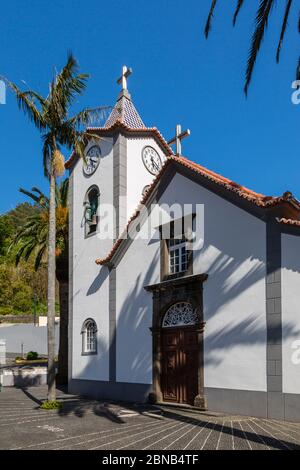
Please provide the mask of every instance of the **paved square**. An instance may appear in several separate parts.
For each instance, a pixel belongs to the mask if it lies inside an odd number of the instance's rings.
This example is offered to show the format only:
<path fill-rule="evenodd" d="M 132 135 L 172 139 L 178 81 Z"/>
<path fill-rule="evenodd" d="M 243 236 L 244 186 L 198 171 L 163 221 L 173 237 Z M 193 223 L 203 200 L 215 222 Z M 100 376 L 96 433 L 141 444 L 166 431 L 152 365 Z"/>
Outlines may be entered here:
<path fill-rule="evenodd" d="M 0 395 L 0 449 L 73 449 L 128 450 L 132 449 L 173 450 L 231 449 L 240 450 L 262 449 L 275 450 L 285 450 L 300 449 L 300 423 L 295 423 L 238 416 L 228 416 L 217 413 L 199 413 L 192 410 L 181 410 L 165 407 L 159 409 L 151 406 L 126 405 L 89 400 L 80 398 L 58 391 L 58 397 L 64 404 L 60 411 L 46 411 L 39 409 L 39 404 L 46 396 L 46 387 L 33 387 L 25 390 L 13 388 L 2 388 Z"/>

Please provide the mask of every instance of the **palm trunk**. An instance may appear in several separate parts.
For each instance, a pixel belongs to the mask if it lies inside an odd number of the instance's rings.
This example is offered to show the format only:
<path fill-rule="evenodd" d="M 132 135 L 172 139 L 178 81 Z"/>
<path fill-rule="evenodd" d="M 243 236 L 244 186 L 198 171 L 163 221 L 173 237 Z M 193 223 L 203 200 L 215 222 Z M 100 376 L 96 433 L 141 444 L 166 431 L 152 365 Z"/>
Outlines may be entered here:
<path fill-rule="evenodd" d="M 59 340 L 58 369 L 58 373 L 56 379 L 58 384 L 67 384 L 68 380 L 68 289 L 68 280 L 59 280 L 59 289 L 60 311 L 60 317 Z"/>
<path fill-rule="evenodd" d="M 48 401 L 56 401 L 55 365 L 55 286 L 56 274 L 55 276 L 56 268 L 55 252 L 56 244 L 56 228 L 55 187 L 56 183 L 54 174 L 52 169 L 50 179 L 50 191 L 49 214 L 49 230 L 48 253 L 48 326 L 47 330 L 48 336 L 48 375 L 47 379 L 48 383 Z"/>

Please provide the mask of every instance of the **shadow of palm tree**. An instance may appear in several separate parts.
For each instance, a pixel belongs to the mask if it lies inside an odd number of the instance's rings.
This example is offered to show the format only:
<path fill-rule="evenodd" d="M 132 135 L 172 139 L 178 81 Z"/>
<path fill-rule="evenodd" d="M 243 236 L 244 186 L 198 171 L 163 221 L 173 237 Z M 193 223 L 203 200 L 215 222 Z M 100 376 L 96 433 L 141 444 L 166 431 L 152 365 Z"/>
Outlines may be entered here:
<path fill-rule="evenodd" d="M 265 434 L 258 434 L 245 430 L 243 431 L 234 426 L 234 421 L 232 427 L 227 425 L 223 423 L 214 423 L 206 421 L 201 418 L 201 413 L 198 412 L 199 417 L 198 419 L 185 416 L 179 414 L 173 411 L 167 410 L 162 406 L 164 416 L 174 420 L 195 425 L 200 427 L 204 427 L 213 431 L 226 434 L 230 436 L 234 435 L 234 436 L 243 440 L 247 440 L 261 445 L 264 441 L 266 445 L 272 449 L 282 450 L 286 450 L 288 448 L 295 450 L 300 450 L 300 444 L 296 444 L 292 442 L 274 438 Z M 210 413 L 204 413 L 205 416 L 211 417 Z"/>
<path fill-rule="evenodd" d="M 40 405 L 37 407 L 38 409 L 43 402 L 43 401 L 34 396 L 33 394 L 29 392 L 27 388 L 21 387 L 20 386 L 20 390 L 32 401 L 38 405 Z"/>
<path fill-rule="evenodd" d="M 81 400 L 71 400 L 64 402 L 62 407 L 58 412 L 60 416 L 76 415 L 76 417 L 83 418 L 86 414 L 91 413 L 97 416 L 105 418 L 113 422 L 121 424 L 125 421 L 119 417 L 117 412 L 108 403 L 98 402 L 92 402 L 89 400 L 79 399 Z"/>
<path fill-rule="evenodd" d="M 201 268 L 209 277 L 204 286 L 204 317 L 207 324 L 204 336 L 204 368 L 213 374 L 224 361 L 225 367 L 218 370 L 232 370 L 233 376 L 236 357 L 230 351 L 237 347 L 244 352 L 255 347 L 255 353 L 262 368 L 266 366 L 260 359 L 264 353 L 264 347 L 267 343 L 267 331 L 265 302 L 251 302 L 255 296 L 255 291 L 250 289 L 259 282 L 262 287 L 266 274 L 266 252 L 260 243 L 255 244 L 253 240 L 261 241 L 253 231 L 248 234 L 248 225 L 241 226 L 236 225 L 236 230 L 243 230 L 239 235 L 246 242 L 238 243 L 216 230 L 212 230 L 209 239 L 202 249 L 194 252 L 194 265 L 198 273 Z M 122 398 L 122 385 L 135 384 L 148 385 L 151 391 L 152 367 L 152 338 L 149 330 L 152 325 L 153 306 L 151 294 L 145 294 L 144 287 L 152 283 L 159 282 L 159 240 L 148 240 L 148 246 L 152 246 L 154 256 L 145 268 L 145 260 L 134 258 L 135 263 L 132 267 L 132 277 L 128 280 L 124 275 L 121 280 L 123 286 L 118 291 L 118 307 L 115 324 L 111 328 L 107 356 L 99 358 L 93 357 L 85 367 L 74 374 L 74 379 L 84 379 L 89 380 L 94 371 L 98 371 L 102 361 L 108 361 L 114 372 L 114 380 L 110 379 L 113 385 L 118 385 Z M 100 294 L 102 284 L 108 275 L 100 270 L 90 284 L 86 295 Z M 300 334 L 299 323 L 285 323 L 285 339 L 292 339 Z M 101 378 L 98 382 L 93 374 L 94 385 L 93 398 L 108 398 L 107 388 L 101 386 Z M 241 296 L 248 293 L 244 299 L 248 300 L 248 305 L 244 302 L 240 312 L 234 315 L 240 304 L 233 304 Z M 139 240 L 133 240 L 137 253 L 143 253 L 147 248 L 144 242 L 139 246 Z M 237 224 L 234 217 L 230 217 L 230 210 L 227 218 L 231 224 Z M 214 322 L 219 313 L 223 316 L 222 322 Z M 209 223 L 213 226 L 215 219 L 212 211 Z M 286 267 L 298 271 L 298 265 Z M 246 354 L 240 358 L 250 361 Z M 107 313 L 106 306 L 102 312 Z"/>

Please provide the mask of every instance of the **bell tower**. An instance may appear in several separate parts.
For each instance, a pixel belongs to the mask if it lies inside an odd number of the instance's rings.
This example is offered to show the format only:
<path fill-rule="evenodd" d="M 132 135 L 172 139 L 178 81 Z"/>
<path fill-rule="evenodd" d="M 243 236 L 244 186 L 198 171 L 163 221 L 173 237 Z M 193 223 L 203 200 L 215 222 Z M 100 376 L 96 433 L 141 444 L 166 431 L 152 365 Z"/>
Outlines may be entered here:
<path fill-rule="evenodd" d="M 88 141 L 85 151 L 86 162 L 79 160 L 74 152 L 66 163 L 66 168 L 70 169 L 71 203 L 72 233 L 76 240 L 77 252 L 88 259 L 94 260 L 99 257 L 105 257 L 125 228 L 129 219 L 134 213 L 143 197 L 143 195 L 156 176 L 160 173 L 167 157 L 173 154 L 171 148 L 156 127 L 147 127 L 144 123 L 134 104 L 128 89 L 128 79 L 132 74 L 132 69 L 123 65 L 121 75 L 117 82 L 121 87 L 118 97 L 103 127 L 87 127 L 89 133 L 99 137 Z M 109 215 L 109 236 L 106 236 L 107 230 L 105 217 L 101 210 L 104 207 L 114 208 L 114 214 Z"/>
<path fill-rule="evenodd" d="M 96 133 L 103 138 L 112 138 L 113 146 L 112 150 L 113 180 L 112 184 L 113 190 L 112 200 L 115 211 L 114 241 L 119 237 L 142 198 L 143 194 L 156 176 L 160 172 L 166 158 L 173 153 L 166 141 L 155 127 L 147 127 L 144 123 L 133 102 L 128 89 L 128 79 L 133 73 L 131 68 L 123 65 L 121 74 L 116 83 L 122 87 L 115 104 L 103 127 L 99 128 L 89 128 L 88 130 Z"/>
<path fill-rule="evenodd" d="M 168 156 L 173 155 L 172 150 L 156 127 L 147 127 L 139 115 L 128 90 L 128 80 L 132 73 L 131 69 L 124 65 L 120 79 L 116 80 L 121 87 L 116 102 L 103 126 L 87 128 L 91 136 L 85 146 L 85 161 L 80 160 L 74 151 L 65 166 L 70 171 L 69 188 L 69 287 L 70 291 L 69 312 L 71 321 L 70 342 L 70 377 L 108 382 L 116 382 L 115 355 L 110 352 L 114 350 L 116 319 L 116 289 L 117 275 L 114 266 L 100 266 L 95 262 L 97 258 L 105 258 L 112 250 L 115 242 L 126 227 L 128 221 L 134 213 L 146 190 L 160 172 Z M 94 356 L 82 354 L 82 327 L 87 319 L 93 318 L 101 334 L 97 352 Z M 108 223 L 105 215 L 106 208 L 109 208 Z M 116 217 L 111 217 L 111 212 L 115 212 Z"/>

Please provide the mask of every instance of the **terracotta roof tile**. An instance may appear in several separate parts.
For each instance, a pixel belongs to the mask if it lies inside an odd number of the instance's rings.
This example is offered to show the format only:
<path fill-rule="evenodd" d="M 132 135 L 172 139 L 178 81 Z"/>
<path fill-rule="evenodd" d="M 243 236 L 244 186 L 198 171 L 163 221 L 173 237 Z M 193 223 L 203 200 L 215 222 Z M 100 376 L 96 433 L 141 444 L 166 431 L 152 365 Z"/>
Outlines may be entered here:
<path fill-rule="evenodd" d="M 290 225 L 300 227 L 300 220 L 293 219 L 281 218 L 282 219 L 278 219 L 278 222 L 285 225 Z"/>
<path fill-rule="evenodd" d="M 88 127 L 86 131 L 95 133 L 99 135 L 105 135 L 115 131 L 120 131 L 133 136 L 137 135 L 140 136 L 151 136 L 155 138 L 157 142 L 161 147 L 164 151 L 166 155 L 170 156 L 173 155 L 173 151 L 167 143 L 167 142 L 157 128 L 153 127 L 149 128 L 147 127 L 133 128 L 129 127 L 125 124 L 118 120 L 117 119 L 111 127 Z M 76 161 L 77 157 L 76 153 L 73 151 L 69 158 L 65 163 L 65 168 L 69 169 L 74 162 Z"/>
<path fill-rule="evenodd" d="M 121 235 L 117 240 L 108 254 L 105 258 L 96 260 L 96 264 L 103 265 L 109 263 L 112 259 L 124 239 L 125 239 L 130 227 L 130 224 L 139 216 L 141 208 L 147 201 L 168 166 L 173 163 L 178 163 L 232 192 L 260 207 L 266 208 L 287 202 L 300 210 L 300 203 L 294 198 L 290 192 L 286 192 L 281 197 L 268 196 L 255 192 L 228 179 L 182 156 L 169 156 L 160 172 L 155 178 L 142 198 L 135 212 L 128 222 Z M 282 223 L 289 223 L 300 226 L 300 221 L 289 219 L 281 219 Z"/>

